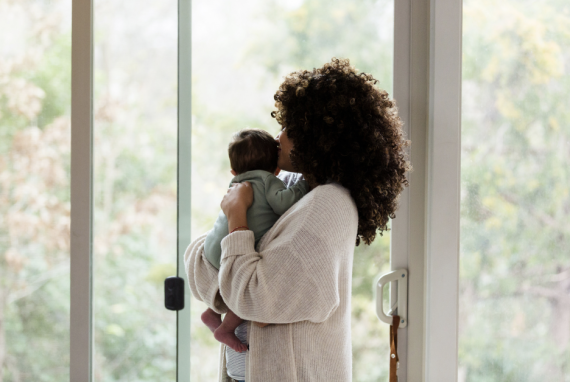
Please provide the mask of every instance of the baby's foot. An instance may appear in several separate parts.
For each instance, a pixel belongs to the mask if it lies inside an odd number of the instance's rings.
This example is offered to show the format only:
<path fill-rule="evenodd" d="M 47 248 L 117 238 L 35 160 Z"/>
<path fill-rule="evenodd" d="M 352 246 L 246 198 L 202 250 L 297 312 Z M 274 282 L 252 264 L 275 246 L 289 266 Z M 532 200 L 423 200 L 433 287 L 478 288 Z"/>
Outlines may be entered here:
<path fill-rule="evenodd" d="M 214 331 L 214 336 L 219 342 L 223 343 L 231 348 L 237 352 L 243 352 L 247 350 L 247 345 L 242 343 L 241 342 L 234 333 L 233 331 L 224 331 L 222 327 L 220 327 Z"/>
<path fill-rule="evenodd" d="M 222 323 L 221 316 L 210 309 L 209 309 L 202 313 L 201 318 L 202 322 L 214 333 L 216 330 L 221 324 Z"/>

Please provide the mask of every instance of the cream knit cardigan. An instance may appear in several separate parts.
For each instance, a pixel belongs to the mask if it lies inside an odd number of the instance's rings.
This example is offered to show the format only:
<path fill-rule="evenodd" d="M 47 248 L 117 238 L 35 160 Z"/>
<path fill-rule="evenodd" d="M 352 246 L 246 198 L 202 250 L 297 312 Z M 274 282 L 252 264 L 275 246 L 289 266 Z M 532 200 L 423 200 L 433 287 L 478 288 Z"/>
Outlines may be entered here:
<path fill-rule="evenodd" d="M 262 328 L 248 323 L 249 350 L 246 356 L 246 382 L 309 382 L 324 381 L 347 382 L 352 380 L 351 314 L 351 285 L 353 256 L 358 223 L 357 209 L 347 189 L 335 183 L 317 187 L 287 211 L 266 234 L 259 243 L 259 251 L 255 251 L 253 231 L 238 231 L 223 238 L 221 266 L 219 271 L 208 262 L 203 251 L 205 235 L 190 244 L 185 254 L 185 264 L 191 290 L 194 296 L 219 313 L 224 313 L 229 306 L 242 319 L 273 324 Z M 220 355 L 219 382 L 228 382 L 225 364 L 225 349 L 223 344 Z"/>

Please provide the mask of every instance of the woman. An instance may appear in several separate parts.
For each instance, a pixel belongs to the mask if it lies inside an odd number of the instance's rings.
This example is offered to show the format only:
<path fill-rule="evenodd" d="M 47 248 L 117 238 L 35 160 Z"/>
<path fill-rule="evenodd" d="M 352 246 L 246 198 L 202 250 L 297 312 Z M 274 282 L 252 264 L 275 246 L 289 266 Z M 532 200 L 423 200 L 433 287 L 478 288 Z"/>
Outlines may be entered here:
<path fill-rule="evenodd" d="M 369 74 L 359 73 L 345 60 L 334 59 L 319 69 L 290 73 L 275 95 L 276 109 L 272 114 L 283 128 L 276 139 L 280 146 L 278 165 L 282 170 L 303 174 L 312 190 L 284 214 L 254 249 L 254 234 L 247 229 L 247 209 L 252 202 L 251 188 L 247 183 L 234 185 L 220 204 L 228 219 L 230 234 L 222 242 L 222 258 L 219 273 L 203 256 L 203 236 L 189 246 L 185 258 L 192 294 L 215 311 L 223 314 L 228 308 L 247 321 L 247 342 L 250 348 L 245 357 L 245 381 L 252 382 L 295 381 L 332 381 L 345 382 L 351 380 L 351 277 L 354 246 L 360 243 L 371 244 L 378 231 L 384 231 L 389 218 L 394 218 L 399 194 L 407 184 L 405 174 L 410 168 L 404 149 L 410 143 L 404 138 L 394 101 L 390 100 L 387 93 L 375 87 L 377 81 Z M 222 350 L 220 381 L 229 381 L 226 359 Z M 271 324 L 265 327 L 250 325 L 251 321 Z"/>

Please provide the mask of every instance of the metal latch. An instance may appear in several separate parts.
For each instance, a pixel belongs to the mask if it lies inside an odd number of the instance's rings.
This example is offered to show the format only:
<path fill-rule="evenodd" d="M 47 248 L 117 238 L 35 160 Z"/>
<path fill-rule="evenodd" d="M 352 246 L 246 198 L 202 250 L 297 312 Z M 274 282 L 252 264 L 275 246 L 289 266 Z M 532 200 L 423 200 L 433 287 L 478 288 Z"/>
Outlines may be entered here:
<path fill-rule="evenodd" d="M 165 305 L 166 309 L 177 311 L 184 309 L 184 279 L 176 276 L 172 276 L 167 278 L 166 278 L 164 283 Z"/>
<path fill-rule="evenodd" d="M 399 327 L 402 328 L 407 326 L 407 297 L 408 273 L 406 269 L 397 269 L 379 277 L 377 282 L 375 282 L 375 294 L 376 314 L 378 319 L 392 326 L 392 316 L 397 315 L 400 317 L 400 322 Z M 397 301 L 392 304 L 390 312 L 386 314 L 383 309 L 383 290 L 385 285 L 392 282 L 397 282 Z"/>

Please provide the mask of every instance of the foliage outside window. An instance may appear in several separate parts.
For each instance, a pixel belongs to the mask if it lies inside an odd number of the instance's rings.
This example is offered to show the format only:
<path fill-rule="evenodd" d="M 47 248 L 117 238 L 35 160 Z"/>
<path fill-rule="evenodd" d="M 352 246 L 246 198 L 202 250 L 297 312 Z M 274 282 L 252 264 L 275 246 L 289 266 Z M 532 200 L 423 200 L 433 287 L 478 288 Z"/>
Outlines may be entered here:
<path fill-rule="evenodd" d="M 554 0 L 539 2 L 510 0 L 501 2 L 467 0 L 464 5 L 461 235 L 459 345 L 459 381 L 569 381 L 570 369 L 570 235 L 568 228 L 570 213 L 570 116 L 567 105 L 570 94 L 570 57 L 567 52 L 570 41 L 570 7 L 567 2 Z"/>
<path fill-rule="evenodd" d="M 467 0 L 464 7 L 460 325 L 460 381 L 516 381 L 567 380 L 570 373 L 569 235 L 566 222 L 570 213 L 570 117 L 566 105 L 570 94 L 569 65 L 570 8 L 563 0 L 495 2 Z M 148 1 L 144 3 L 99 1 L 95 7 L 102 23 L 96 24 L 94 244 L 95 280 L 95 378 L 104 381 L 174 379 L 174 325 L 170 313 L 162 310 L 162 278 L 174 273 L 175 229 L 176 77 L 175 2 Z M 0 198 L 0 381 L 60 381 L 69 379 L 69 265 L 70 1 L 0 1 Z M 230 175 L 225 148 L 231 132 L 244 127 L 260 127 L 276 134 L 277 128 L 270 116 L 273 94 L 283 74 L 295 69 L 319 66 L 335 55 L 349 58 L 360 70 L 372 72 L 391 91 L 391 5 L 380 1 L 243 1 L 235 9 L 219 1 L 194 1 L 193 61 L 193 238 L 207 230 L 213 222 Z M 360 246 L 355 255 L 353 283 L 354 381 L 386 380 L 387 328 L 377 322 L 372 309 L 371 279 L 388 268 L 388 237 L 383 237 L 370 247 Z M 192 305 L 192 380 L 209 380 L 217 374 L 218 345 L 198 320 L 203 307 L 194 301 Z M 205 21 L 215 30 L 227 26 L 235 35 L 213 35 Z M 235 14 L 250 22 L 244 29 Z"/>

